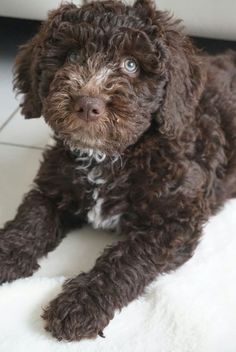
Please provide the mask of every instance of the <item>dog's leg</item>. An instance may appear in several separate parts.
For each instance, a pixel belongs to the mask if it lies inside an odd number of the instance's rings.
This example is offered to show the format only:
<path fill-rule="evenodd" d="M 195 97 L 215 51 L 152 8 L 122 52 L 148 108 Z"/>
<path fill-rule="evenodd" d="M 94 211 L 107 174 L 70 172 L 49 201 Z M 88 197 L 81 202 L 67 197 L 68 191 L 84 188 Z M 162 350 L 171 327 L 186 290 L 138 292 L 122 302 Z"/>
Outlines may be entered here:
<path fill-rule="evenodd" d="M 101 257 L 97 261 L 93 269 L 88 273 L 83 273 L 73 279 L 66 282 L 63 291 L 57 298 L 53 300 L 45 311 L 43 317 L 46 321 L 46 329 L 52 333 L 57 339 L 76 340 L 95 337 L 99 334 L 103 337 L 102 332 L 104 328 L 114 316 L 115 311 L 121 309 L 144 292 L 145 287 L 155 279 L 159 273 L 165 272 L 177 267 L 191 257 L 193 250 L 196 246 L 201 232 L 199 225 L 193 229 L 192 223 L 185 220 L 185 224 L 173 221 L 167 225 L 157 229 L 152 229 L 137 233 L 131 233 L 127 240 L 119 242 L 111 247 L 106 249 Z"/>
<path fill-rule="evenodd" d="M 56 210 L 51 201 L 38 191 L 36 190 L 32 190 L 27 194 L 19 208 L 14 220 L 8 222 L 3 229 L 0 230 L 0 283 L 7 281 L 11 281 L 20 277 L 25 277 L 31 275 L 39 266 L 37 263 L 37 259 L 53 249 L 60 241 L 63 235 L 62 226 Z"/>

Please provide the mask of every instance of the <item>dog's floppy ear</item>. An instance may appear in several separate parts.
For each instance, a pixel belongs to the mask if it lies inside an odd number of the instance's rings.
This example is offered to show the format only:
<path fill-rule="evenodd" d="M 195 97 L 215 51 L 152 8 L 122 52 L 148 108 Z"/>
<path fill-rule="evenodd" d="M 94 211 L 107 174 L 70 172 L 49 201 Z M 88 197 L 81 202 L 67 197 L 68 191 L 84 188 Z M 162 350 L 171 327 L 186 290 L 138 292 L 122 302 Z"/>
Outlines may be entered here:
<path fill-rule="evenodd" d="M 39 35 L 37 35 L 27 43 L 21 46 L 18 53 L 16 57 L 14 69 L 14 89 L 19 93 L 23 94 L 23 100 L 21 104 L 22 110 L 22 114 L 27 118 L 41 117 L 41 112 L 42 106 L 38 91 L 39 79 L 39 70 L 38 66 L 39 58 Z"/>
<path fill-rule="evenodd" d="M 21 105 L 22 109 L 22 114 L 27 118 L 41 117 L 42 108 L 42 104 L 40 90 L 45 90 L 46 89 L 43 77 L 43 52 L 48 52 L 53 50 L 52 39 L 54 29 L 55 29 L 62 20 L 64 14 L 68 14 L 70 17 L 70 11 L 76 10 L 77 6 L 74 4 L 62 4 L 59 8 L 50 12 L 47 20 L 42 24 L 38 33 L 29 41 L 24 45 L 21 46 L 15 60 L 14 73 L 14 89 L 19 93 L 23 94 L 23 101 Z"/>
<path fill-rule="evenodd" d="M 199 100 L 203 88 L 204 76 L 204 72 L 200 60 L 195 51 L 189 39 L 182 36 L 177 32 L 173 31 L 167 38 L 167 42 L 169 57 L 166 67 L 166 83 L 163 101 L 157 114 L 157 120 L 160 125 L 159 129 L 161 133 L 169 138 L 177 138 L 183 131 L 186 125 L 189 124 L 195 115 L 195 110 Z"/>
<path fill-rule="evenodd" d="M 134 3 L 134 7 L 151 19 L 153 26 L 156 30 L 155 39 L 158 55 L 160 54 L 160 48 L 162 48 L 162 54 L 164 65 L 162 62 L 163 70 L 162 74 L 166 82 L 164 95 L 162 103 L 156 115 L 157 120 L 160 132 L 165 136 L 169 138 L 175 138 L 179 135 L 190 118 L 194 116 L 194 112 L 203 88 L 204 74 L 200 60 L 189 38 L 184 35 L 182 26 L 180 24 L 181 20 L 173 20 L 172 16 L 167 11 L 161 11 L 156 9 L 154 1 L 150 0 L 138 0 Z"/>

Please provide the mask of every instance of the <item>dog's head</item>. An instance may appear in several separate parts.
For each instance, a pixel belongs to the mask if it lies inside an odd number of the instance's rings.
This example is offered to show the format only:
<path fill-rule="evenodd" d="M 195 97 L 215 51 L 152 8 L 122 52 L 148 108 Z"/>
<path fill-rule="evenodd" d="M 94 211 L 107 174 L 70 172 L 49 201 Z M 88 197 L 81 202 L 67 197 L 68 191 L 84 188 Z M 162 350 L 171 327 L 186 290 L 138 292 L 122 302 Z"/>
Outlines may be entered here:
<path fill-rule="evenodd" d="M 183 129 L 185 122 L 190 118 L 196 106 L 201 89 L 201 73 L 197 57 L 188 39 L 181 33 L 178 23 L 171 20 L 167 13 L 158 11 L 154 7 L 148 0 L 139 0 L 132 6 L 127 6 L 120 2 L 109 0 L 84 5 L 80 8 L 72 4 L 64 4 L 58 10 L 51 12 L 48 19 L 42 26 L 38 34 L 29 42 L 20 48 L 15 67 L 15 88 L 25 96 L 22 105 L 22 113 L 28 118 L 43 116 L 59 137 L 73 148 L 89 148 L 98 149 L 110 154 L 123 151 L 126 147 L 136 142 L 152 123 L 157 123 L 160 133 L 174 139 Z"/>

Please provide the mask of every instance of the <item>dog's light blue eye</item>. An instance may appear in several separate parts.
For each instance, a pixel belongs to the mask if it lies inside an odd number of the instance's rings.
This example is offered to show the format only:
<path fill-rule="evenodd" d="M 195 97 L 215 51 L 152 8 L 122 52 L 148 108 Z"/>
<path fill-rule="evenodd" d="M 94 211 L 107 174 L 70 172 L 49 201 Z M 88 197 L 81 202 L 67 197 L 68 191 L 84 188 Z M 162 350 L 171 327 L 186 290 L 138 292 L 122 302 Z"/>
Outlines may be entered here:
<path fill-rule="evenodd" d="M 137 61 L 133 58 L 127 58 L 123 60 L 122 65 L 123 70 L 125 73 L 132 74 L 137 73 L 139 68 Z"/>
<path fill-rule="evenodd" d="M 83 54 L 77 50 L 73 50 L 69 52 L 68 57 L 68 61 L 71 63 L 78 63 L 82 65 L 85 62 L 85 58 Z"/>

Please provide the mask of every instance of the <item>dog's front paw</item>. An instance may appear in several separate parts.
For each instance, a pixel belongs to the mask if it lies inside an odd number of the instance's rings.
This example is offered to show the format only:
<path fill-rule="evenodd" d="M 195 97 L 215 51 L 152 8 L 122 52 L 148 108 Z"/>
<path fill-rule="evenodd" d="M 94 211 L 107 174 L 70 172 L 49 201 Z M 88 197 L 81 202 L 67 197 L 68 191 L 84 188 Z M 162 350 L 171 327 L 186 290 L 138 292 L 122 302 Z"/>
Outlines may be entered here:
<path fill-rule="evenodd" d="M 6 255 L 0 254 L 0 284 L 2 284 L 6 282 L 11 282 L 17 279 L 31 276 L 39 267 L 39 266 L 35 260 L 29 258 L 25 258 L 24 255 L 14 256 L 11 253 Z"/>
<path fill-rule="evenodd" d="M 27 253 L 27 248 L 21 248 L 17 246 L 17 242 L 15 239 L 15 243 L 10 241 L 9 240 L 11 233 L 0 229 L 0 284 L 6 282 L 10 282 L 19 278 L 27 277 L 33 274 L 33 272 L 39 268 L 39 266 L 34 258 Z"/>
<path fill-rule="evenodd" d="M 44 311 L 42 316 L 46 321 L 46 330 L 59 340 L 78 341 L 84 338 L 94 338 L 98 335 L 103 336 L 103 330 L 113 317 L 114 311 L 105 298 L 105 292 L 101 293 L 99 285 L 97 285 L 96 280 L 89 280 L 89 274 L 81 274 L 76 278 L 69 281 L 64 285 L 64 289 L 60 295 L 50 303 L 48 307 Z"/>

